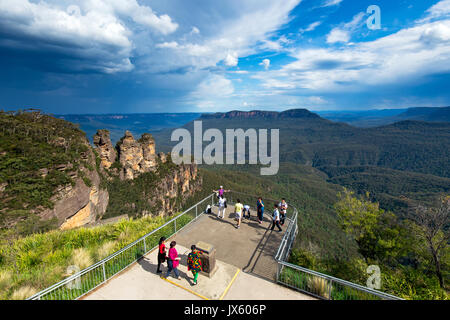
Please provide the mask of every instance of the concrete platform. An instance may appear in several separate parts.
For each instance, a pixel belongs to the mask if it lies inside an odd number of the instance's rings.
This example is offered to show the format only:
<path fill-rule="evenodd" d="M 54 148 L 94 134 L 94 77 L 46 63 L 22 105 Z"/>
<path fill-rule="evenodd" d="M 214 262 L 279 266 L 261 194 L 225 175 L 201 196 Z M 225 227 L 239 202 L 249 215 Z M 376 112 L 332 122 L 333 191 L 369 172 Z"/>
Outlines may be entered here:
<path fill-rule="evenodd" d="M 274 256 L 280 243 L 283 233 L 269 230 L 270 221 L 266 218 L 262 226 L 254 219 L 242 221 L 240 229 L 235 228 L 233 209 L 229 207 L 225 219 L 218 219 L 216 215 L 217 208 L 213 208 L 214 213 L 210 215 L 204 215 L 170 239 L 177 241 L 177 250 L 181 258 L 179 269 L 181 280 L 175 279 L 173 273 L 165 281 L 156 273 L 157 263 L 157 250 L 153 251 L 112 279 L 82 299 L 88 300 L 197 300 L 201 299 L 250 300 L 314 300 L 314 298 L 293 290 L 280 286 L 274 282 L 277 266 Z M 187 271 L 186 260 L 190 245 L 203 241 L 214 245 L 217 250 L 217 264 L 219 269 L 211 279 L 199 274 L 198 285 L 192 286 L 192 273 Z M 167 269 L 167 264 L 163 265 L 163 275 Z"/>

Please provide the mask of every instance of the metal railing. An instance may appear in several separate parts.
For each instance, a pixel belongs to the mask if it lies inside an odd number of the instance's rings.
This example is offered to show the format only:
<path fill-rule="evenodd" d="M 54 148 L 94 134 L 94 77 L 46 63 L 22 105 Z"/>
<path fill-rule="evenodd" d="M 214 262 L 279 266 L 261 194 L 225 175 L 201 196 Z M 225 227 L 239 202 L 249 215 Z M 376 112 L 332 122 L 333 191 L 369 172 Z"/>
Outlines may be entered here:
<path fill-rule="evenodd" d="M 277 283 L 316 297 L 321 299 L 336 300 L 402 300 L 401 298 L 351 282 L 324 274 L 292 264 L 288 262 L 290 252 L 295 241 L 298 231 L 298 209 L 290 203 L 288 203 L 289 208 L 287 213 L 285 225 L 287 225 L 285 233 L 281 241 L 276 254 L 274 258 L 277 263 Z M 229 203 L 233 203 L 238 198 L 245 204 L 251 204 L 256 203 L 257 196 L 234 191 L 230 191 L 226 196 Z M 270 198 L 264 198 L 266 207 L 271 208 L 267 203 L 278 201 Z M 264 211 L 265 215 L 271 218 L 271 210 Z"/>
<path fill-rule="evenodd" d="M 214 206 L 217 201 L 216 195 L 212 194 L 199 202 L 176 217 L 115 253 L 85 269 L 72 275 L 32 296 L 27 300 L 71 300 L 81 298 L 98 287 L 157 247 L 160 237 L 170 238 L 184 228 L 195 221 L 204 213 L 208 204 Z M 288 258 L 298 232 L 298 209 L 289 202 L 289 208 L 285 224 L 287 228 L 274 258 L 277 263 L 277 283 L 322 299 L 339 300 L 364 300 L 377 299 L 394 300 L 400 298 L 350 282 L 288 263 Z M 238 198 L 245 204 L 256 204 L 257 196 L 233 191 L 226 194 L 227 202 L 231 204 Z M 277 200 L 264 197 L 266 207 L 268 202 Z M 265 210 L 265 215 L 271 218 L 271 210 Z"/>
<path fill-rule="evenodd" d="M 28 298 L 27 300 L 71 300 L 80 298 L 92 291 L 135 262 L 151 251 L 158 247 L 159 239 L 164 236 L 168 239 L 190 224 L 195 221 L 204 213 L 208 204 L 214 205 L 216 200 L 215 194 L 211 194 L 182 213 L 156 229 L 152 231 L 130 244 L 100 261 L 87 268 L 80 271 L 49 287 Z"/>

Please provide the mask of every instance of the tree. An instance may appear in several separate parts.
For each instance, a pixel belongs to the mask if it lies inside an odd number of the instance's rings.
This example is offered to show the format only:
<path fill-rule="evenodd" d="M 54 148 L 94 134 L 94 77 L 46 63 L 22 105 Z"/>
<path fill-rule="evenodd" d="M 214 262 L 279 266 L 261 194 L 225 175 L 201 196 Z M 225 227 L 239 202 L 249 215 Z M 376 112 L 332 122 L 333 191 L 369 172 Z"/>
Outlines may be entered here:
<path fill-rule="evenodd" d="M 416 230 L 420 239 L 425 242 L 429 252 L 435 269 L 435 273 L 438 278 L 441 288 L 444 288 L 444 282 L 442 272 L 442 258 L 445 254 L 450 238 L 449 220 L 450 216 L 450 196 L 443 199 L 438 208 L 428 208 L 420 205 L 415 208 L 415 214 L 412 219 L 413 219 L 417 226 Z"/>
<path fill-rule="evenodd" d="M 408 235 L 405 228 L 399 223 L 395 215 L 380 208 L 378 203 L 371 202 L 368 193 L 360 199 L 353 195 L 355 193 L 344 188 L 344 192 L 338 194 L 340 199 L 335 205 L 341 227 L 345 232 L 353 237 L 359 246 L 359 251 L 363 256 L 368 264 L 369 260 L 375 260 L 383 263 L 394 262 L 396 258 L 404 254 L 407 249 Z"/>

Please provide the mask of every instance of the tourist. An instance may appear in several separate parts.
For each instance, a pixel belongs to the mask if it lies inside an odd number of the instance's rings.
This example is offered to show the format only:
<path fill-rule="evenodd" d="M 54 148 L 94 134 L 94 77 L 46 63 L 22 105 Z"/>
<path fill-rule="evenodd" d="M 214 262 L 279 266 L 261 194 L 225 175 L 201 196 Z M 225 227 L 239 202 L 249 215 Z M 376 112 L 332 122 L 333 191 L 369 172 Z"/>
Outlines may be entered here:
<path fill-rule="evenodd" d="M 242 217 L 243 205 L 241 204 L 239 199 L 237 199 L 237 203 L 235 205 L 235 212 L 236 216 L 235 218 L 237 222 L 236 228 L 239 229 L 240 227 Z"/>
<path fill-rule="evenodd" d="M 229 192 L 231 190 L 224 190 L 223 186 L 220 186 L 219 190 L 214 190 L 212 191 L 216 193 L 218 199 L 222 196 L 223 196 L 225 192 Z"/>
<path fill-rule="evenodd" d="M 258 220 L 260 224 L 262 223 L 264 214 L 264 205 L 263 201 L 261 197 L 259 197 L 257 203 L 257 210 Z"/>
<path fill-rule="evenodd" d="M 288 205 L 286 202 L 285 198 L 282 198 L 281 202 L 279 203 L 280 215 L 280 225 L 282 226 L 284 225 L 287 211 Z"/>
<path fill-rule="evenodd" d="M 194 277 L 193 281 L 193 285 L 197 285 L 198 276 L 199 274 L 202 270 L 202 266 L 200 257 L 202 253 L 201 251 L 197 250 L 196 246 L 192 244 L 191 249 L 191 253 L 188 254 L 187 261 L 188 271 L 192 272 Z"/>
<path fill-rule="evenodd" d="M 278 228 L 278 231 L 281 232 L 282 230 L 280 226 L 280 214 L 278 208 L 278 204 L 275 204 L 273 213 L 272 218 L 273 219 L 272 224 L 271 230 L 274 230 L 275 224 Z"/>
<path fill-rule="evenodd" d="M 244 205 L 243 210 L 243 214 L 244 218 L 250 219 L 250 206 L 248 205 Z M 246 217 L 245 213 L 246 214 L 247 212 L 248 216 Z"/>
<path fill-rule="evenodd" d="M 175 275 L 178 280 L 181 280 L 181 276 L 180 278 L 178 270 L 179 261 L 182 259 L 178 257 L 178 255 L 177 251 L 175 248 L 176 244 L 175 240 L 170 243 L 170 246 L 168 258 L 168 270 L 165 276 L 166 279 L 170 274 L 172 270 L 174 271 Z"/>
<path fill-rule="evenodd" d="M 219 199 L 218 218 L 221 218 L 221 214 L 222 214 L 222 218 L 226 217 L 225 216 L 226 206 L 226 200 L 223 195 L 219 197 Z"/>
<path fill-rule="evenodd" d="M 158 261 L 157 273 L 162 273 L 161 266 L 161 264 L 165 262 L 166 258 L 166 253 L 167 249 L 164 242 L 166 239 L 165 237 L 161 237 L 159 241 L 159 246 L 157 259 Z"/>

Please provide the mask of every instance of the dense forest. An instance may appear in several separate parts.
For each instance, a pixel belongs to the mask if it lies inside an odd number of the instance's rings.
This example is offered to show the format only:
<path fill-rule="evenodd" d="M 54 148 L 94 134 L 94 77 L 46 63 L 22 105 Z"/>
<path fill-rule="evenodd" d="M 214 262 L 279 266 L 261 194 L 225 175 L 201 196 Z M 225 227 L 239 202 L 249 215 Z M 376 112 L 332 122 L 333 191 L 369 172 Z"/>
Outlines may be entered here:
<path fill-rule="evenodd" d="M 253 113 L 235 112 L 224 114 L 207 115 L 201 118 L 204 132 L 207 128 L 230 129 L 280 129 L 280 169 L 277 175 L 272 177 L 260 177 L 258 167 L 245 165 L 233 166 L 202 166 L 205 175 L 231 189 L 273 198 L 284 197 L 299 209 L 299 232 L 290 262 L 364 285 L 367 278 L 366 268 L 371 264 L 381 265 L 383 277 L 383 290 L 408 299 L 447 299 L 450 255 L 448 245 L 450 223 L 447 219 L 436 232 L 436 237 L 427 242 L 426 224 L 417 222 L 418 208 L 431 212 L 444 208 L 443 199 L 450 193 L 450 123 L 405 121 L 381 127 L 363 129 L 328 121 L 304 110 L 291 112 L 273 113 L 257 112 Z M 372 212 L 362 212 L 358 224 L 368 226 L 363 240 L 350 231 L 348 225 L 356 222 L 344 214 L 351 211 L 355 203 L 363 207 L 373 207 Z M 170 130 L 155 133 L 154 138 L 167 151 L 174 145 L 170 143 Z M 435 241 L 439 241 L 440 277 L 435 272 Z M 193 122 L 184 127 L 193 132 Z"/>

